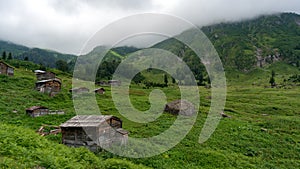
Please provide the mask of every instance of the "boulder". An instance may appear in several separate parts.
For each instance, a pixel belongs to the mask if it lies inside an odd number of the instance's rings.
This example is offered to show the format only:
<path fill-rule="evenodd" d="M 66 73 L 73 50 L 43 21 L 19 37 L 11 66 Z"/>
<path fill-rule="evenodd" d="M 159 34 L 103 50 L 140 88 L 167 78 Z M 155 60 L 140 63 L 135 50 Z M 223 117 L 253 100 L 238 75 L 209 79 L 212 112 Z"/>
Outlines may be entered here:
<path fill-rule="evenodd" d="M 167 104 L 166 104 L 165 108 L 165 112 L 166 112 L 176 115 L 181 114 L 179 115 L 187 116 L 191 116 L 195 114 L 196 114 L 195 106 L 191 103 L 185 100 L 177 100 L 172 102 L 171 102 Z"/>
<path fill-rule="evenodd" d="M 220 115 L 224 118 L 230 118 L 232 117 L 228 115 L 223 112 L 221 112 Z"/>

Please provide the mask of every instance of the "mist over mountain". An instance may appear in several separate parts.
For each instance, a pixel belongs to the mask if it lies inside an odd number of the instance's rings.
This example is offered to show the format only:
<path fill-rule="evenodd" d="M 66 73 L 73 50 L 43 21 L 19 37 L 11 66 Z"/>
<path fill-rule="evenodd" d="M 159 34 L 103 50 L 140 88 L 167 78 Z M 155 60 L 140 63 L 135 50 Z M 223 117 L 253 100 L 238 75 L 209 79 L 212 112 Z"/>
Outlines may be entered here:
<path fill-rule="evenodd" d="M 300 15 L 293 13 L 282 13 L 280 14 L 263 16 L 253 19 L 239 22 L 221 23 L 209 26 L 205 26 L 201 28 L 203 31 L 211 41 L 219 54 L 225 68 L 231 68 L 243 71 L 248 71 L 256 67 L 263 67 L 266 65 L 281 61 L 285 62 L 294 66 L 299 66 L 300 54 Z M 4 41 L 0 41 L 0 52 L 12 53 L 14 59 L 24 60 L 25 58 L 35 63 L 51 67 L 56 67 L 56 63 L 59 59 L 69 63 L 70 67 L 74 66 L 77 57 L 76 55 L 64 54 L 54 51 L 36 48 L 31 48 Z M 194 52 L 181 43 L 172 38 L 170 38 L 154 45 L 153 47 L 167 50 L 172 52 L 182 58 L 186 63 L 196 63 L 193 58 Z M 125 56 L 140 49 L 133 47 L 122 46 L 111 49 L 104 59 L 108 62 L 119 61 L 127 57 Z M 88 54 L 97 57 L 97 51 L 101 48 L 96 48 Z"/>

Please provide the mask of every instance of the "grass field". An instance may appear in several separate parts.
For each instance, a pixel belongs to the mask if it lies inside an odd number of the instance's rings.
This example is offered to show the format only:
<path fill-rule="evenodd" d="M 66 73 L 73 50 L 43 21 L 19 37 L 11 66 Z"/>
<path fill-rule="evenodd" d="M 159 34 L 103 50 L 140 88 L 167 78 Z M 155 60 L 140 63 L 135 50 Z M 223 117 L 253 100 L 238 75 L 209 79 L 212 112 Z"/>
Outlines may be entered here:
<path fill-rule="evenodd" d="M 180 143 L 168 151 L 153 157 L 141 159 L 135 159 L 120 157 L 104 151 L 96 154 L 91 153 L 83 148 L 79 149 L 70 148 L 60 144 L 61 135 L 41 137 L 34 132 L 43 124 L 54 125 L 59 125 L 75 115 L 71 94 L 67 91 L 71 88 L 71 76 L 58 72 L 58 77 L 63 79 L 63 89 L 60 94 L 52 98 L 33 90 L 35 81 L 34 72 L 22 68 L 17 69 L 14 77 L 0 76 L 0 124 L 0 168 L 33 168 L 39 166 L 50 168 L 97 168 L 140 168 L 144 167 L 155 168 L 264 168 L 300 168 L 300 94 L 300 87 L 291 85 L 280 88 L 266 88 L 272 70 L 276 70 L 276 80 L 278 84 L 295 73 L 300 74 L 298 70 L 283 64 L 278 64 L 265 69 L 260 69 L 244 74 L 233 72 L 227 73 L 228 80 L 227 98 L 225 113 L 232 117 L 221 120 L 217 129 L 208 141 L 202 144 L 198 143 L 199 136 L 208 112 L 210 104 L 210 90 L 199 86 L 201 102 L 198 116 L 193 128 Z M 106 87 L 106 94 L 96 96 L 100 110 L 104 114 L 111 114 L 120 117 L 123 121 L 123 127 L 130 132 L 130 137 L 149 137 L 154 136 L 168 129 L 177 117 L 164 113 L 155 121 L 147 124 L 135 123 L 121 116 L 114 106 L 111 95 L 111 89 Z M 133 105 L 140 110 L 146 110 L 150 108 L 149 95 L 153 89 L 145 89 L 140 85 L 132 85 L 130 91 L 130 98 Z M 43 105 L 53 110 L 64 110 L 67 114 L 32 118 L 25 115 L 25 109 L 35 105 Z M 180 94 L 178 88 L 173 85 L 169 87 L 160 89 L 166 94 L 168 102 L 179 98 Z M 17 109 L 17 113 L 12 112 Z"/>

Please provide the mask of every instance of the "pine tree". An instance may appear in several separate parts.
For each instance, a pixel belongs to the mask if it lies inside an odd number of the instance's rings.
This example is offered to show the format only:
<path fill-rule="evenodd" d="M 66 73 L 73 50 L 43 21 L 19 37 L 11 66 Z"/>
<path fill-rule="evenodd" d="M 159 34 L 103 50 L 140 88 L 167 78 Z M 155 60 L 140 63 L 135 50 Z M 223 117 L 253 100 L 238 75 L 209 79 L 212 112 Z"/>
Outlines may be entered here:
<path fill-rule="evenodd" d="M 67 62 L 63 60 L 58 60 L 56 63 L 56 65 L 57 69 L 62 71 L 67 72 L 69 70 Z"/>
<path fill-rule="evenodd" d="M 11 51 L 8 55 L 8 60 L 12 60 L 12 54 Z"/>
<path fill-rule="evenodd" d="M 2 59 L 5 60 L 6 60 L 6 56 L 7 58 L 5 50 L 2 54 Z"/>
<path fill-rule="evenodd" d="M 175 84 L 176 82 L 175 78 L 173 76 L 172 78 L 172 83 Z"/>
<path fill-rule="evenodd" d="M 273 69 L 272 72 L 271 77 L 269 82 L 271 86 L 271 87 L 275 87 L 276 86 L 275 77 L 275 72 Z"/>
<path fill-rule="evenodd" d="M 168 78 L 166 74 L 164 74 L 164 82 L 167 87 L 168 84 Z"/>

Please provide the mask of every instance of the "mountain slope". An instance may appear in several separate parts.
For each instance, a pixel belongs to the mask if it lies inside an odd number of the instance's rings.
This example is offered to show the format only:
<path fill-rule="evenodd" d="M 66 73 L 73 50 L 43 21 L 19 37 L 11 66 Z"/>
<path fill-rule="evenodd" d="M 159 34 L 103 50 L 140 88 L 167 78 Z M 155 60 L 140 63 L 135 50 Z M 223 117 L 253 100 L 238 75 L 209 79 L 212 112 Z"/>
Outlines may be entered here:
<path fill-rule="evenodd" d="M 57 52 L 49 50 L 42 49 L 36 48 L 29 48 L 25 46 L 15 44 L 10 42 L 4 41 L 0 41 L 0 48 L 1 56 L 4 51 L 7 53 L 12 53 L 14 59 L 23 60 L 26 58 L 26 60 L 31 61 L 37 64 L 41 64 L 48 67 L 55 68 L 56 68 L 56 63 L 58 60 L 62 60 L 67 62 L 68 63 L 76 59 L 77 56 L 69 54 L 64 54 Z"/>
<path fill-rule="evenodd" d="M 283 13 L 281 14 L 264 16 L 254 19 L 240 22 L 228 23 L 224 23 L 203 27 L 202 30 L 212 42 L 218 52 L 225 67 L 237 69 L 241 71 L 248 71 L 256 67 L 262 67 L 280 60 L 292 65 L 299 66 L 300 54 L 300 15 L 289 13 Z M 193 52 L 183 44 L 172 38 L 154 45 L 153 47 L 168 50 L 176 54 L 180 57 L 185 58 L 191 56 Z"/>
<path fill-rule="evenodd" d="M 278 60 L 282 60 L 295 66 L 300 59 L 300 15 L 289 13 L 277 14 L 279 15 L 262 16 L 256 19 L 235 23 L 220 24 L 202 28 L 202 29 L 210 39 L 219 53 L 223 61 L 226 66 L 233 66 L 241 70 L 247 70 L 251 69 L 255 66 L 263 66 L 268 63 L 272 63 Z"/>
<path fill-rule="evenodd" d="M 225 68 L 234 69 L 241 71 L 248 71 L 253 69 L 256 67 L 263 67 L 266 65 L 279 61 L 283 61 L 294 66 L 300 67 L 300 15 L 289 13 L 281 13 L 281 14 L 262 16 L 255 19 L 245 21 L 229 23 L 224 23 L 203 27 L 202 30 L 212 42 L 218 52 L 225 67 Z M 51 67 L 56 67 L 56 61 L 63 60 L 69 63 L 69 67 L 72 69 L 75 63 L 77 56 L 73 55 L 63 54 L 57 52 L 35 48 L 30 48 L 4 41 L 0 41 L 0 52 L 4 51 L 13 53 L 14 58 L 22 60 L 28 58 L 29 61 Z M 195 53 L 184 45 L 173 38 L 170 38 L 155 45 L 152 47 L 168 50 L 179 56 L 191 67 L 192 71 L 198 74 L 203 71 L 204 67 L 200 64 L 199 60 L 195 57 Z M 110 50 L 107 54 L 104 60 L 108 62 L 120 61 L 126 57 L 126 55 L 139 50 L 137 47 L 117 47 Z M 97 58 L 97 54 L 101 47 L 96 47 L 94 50 L 87 54 Z M 195 68 L 200 65 L 200 68 Z"/>
<path fill-rule="evenodd" d="M 30 50 L 30 48 L 20 45 L 15 44 L 10 42 L 5 41 L 1 41 L 0 39 L 0 49 L 1 55 L 5 50 L 8 54 L 10 52 L 16 55 L 19 55 Z"/>

